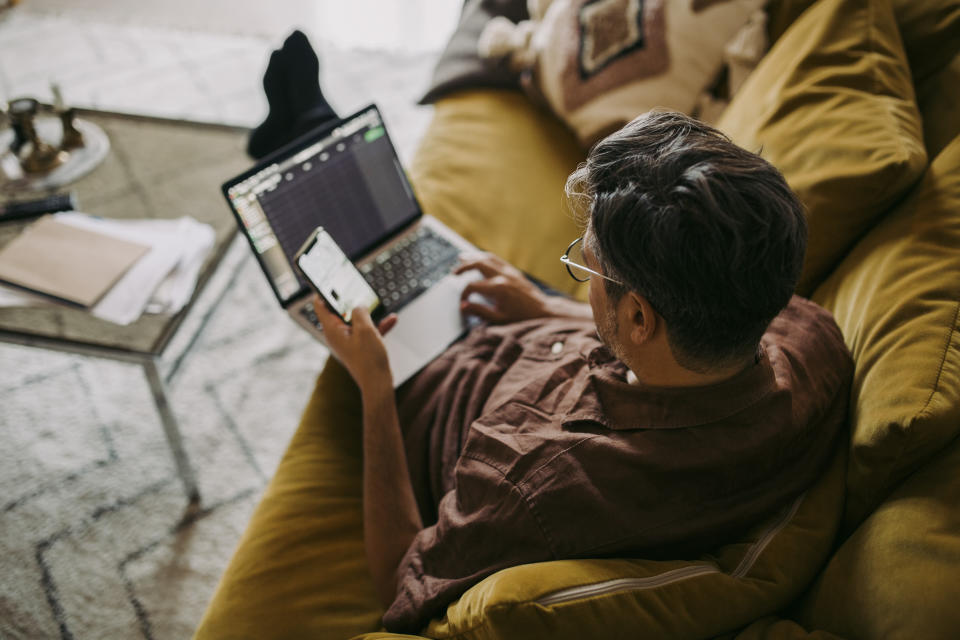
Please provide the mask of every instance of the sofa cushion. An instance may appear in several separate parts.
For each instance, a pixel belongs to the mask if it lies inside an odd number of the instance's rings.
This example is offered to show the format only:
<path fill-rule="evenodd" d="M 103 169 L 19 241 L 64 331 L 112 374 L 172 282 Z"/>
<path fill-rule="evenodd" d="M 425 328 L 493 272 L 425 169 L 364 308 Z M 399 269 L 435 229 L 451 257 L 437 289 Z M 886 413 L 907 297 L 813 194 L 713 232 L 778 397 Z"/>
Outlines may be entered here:
<path fill-rule="evenodd" d="M 901 31 L 914 80 L 920 82 L 942 69 L 960 52 L 960 4 L 954 0 L 893 0 L 894 11 Z"/>
<path fill-rule="evenodd" d="M 807 628 L 828 630 L 843 637 L 870 640 L 956 639 L 960 627 L 960 516 L 960 441 L 956 441 L 910 478 L 864 522 L 836 553 L 803 602 L 798 619 Z"/>
<path fill-rule="evenodd" d="M 871 232 L 851 253 L 815 294 L 813 299 L 833 313 L 856 362 L 851 404 L 852 440 L 845 522 L 848 529 L 860 521 L 904 478 L 960 433 L 960 246 L 960 137 L 936 157 L 917 189 L 879 226 Z"/>
<path fill-rule="evenodd" d="M 758 152 L 780 169 L 807 207 L 810 234 L 807 257 L 797 292 L 807 296 L 862 234 L 917 181 L 926 164 L 921 123 L 900 38 L 889 3 L 881 0 L 822 0 L 805 12 L 774 46 L 734 98 L 717 126 L 741 146 Z"/>
<path fill-rule="evenodd" d="M 585 297 L 587 288 L 571 279 L 559 259 L 564 250 L 581 231 L 564 199 L 564 185 L 568 175 L 584 157 L 583 152 L 563 125 L 548 113 L 532 105 L 521 92 L 507 90 L 460 91 L 437 101 L 433 118 L 410 167 L 411 178 L 424 211 L 435 216 L 483 250 L 495 253 L 541 281 L 560 291 Z"/>
<path fill-rule="evenodd" d="M 555 640 L 608 637 L 681 638 L 710 637 L 742 627 L 758 617 L 772 613 L 795 598 L 814 577 L 830 551 L 841 513 L 845 451 L 841 447 L 826 473 L 811 489 L 738 543 L 723 546 L 714 553 L 691 561 L 662 561 L 623 559 L 566 560 L 524 565 L 502 570 L 474 586 L 448 608 L 445 618 L 433 621 L 423 634 L 431 638 L 484 639 L 539 638 Z M 388 634 L 370 634 L 362 640 L 402 637 Z"/>
<path fill-rule="evenodd" d="M 928 153 L 931 157 L 936 155 L 960 134 L 960 53 L 957 53 L 952 62 L 936 73 L 917 84 L 917 96 L 924 127 L 924 142 Z"/>
<path fill-rule="evenodd" d="M 894 10 L 894 14 L 901 33 L 914 82 L 920 83 L 947 65 L 960 51 L 960 4 L 953 0 L 890 0 Z M 784 34 L 798 17 L 813 4 L 816 0 L 771 0 L 767 6 L 768 16 L 768 35 L 773 42 Z"/>

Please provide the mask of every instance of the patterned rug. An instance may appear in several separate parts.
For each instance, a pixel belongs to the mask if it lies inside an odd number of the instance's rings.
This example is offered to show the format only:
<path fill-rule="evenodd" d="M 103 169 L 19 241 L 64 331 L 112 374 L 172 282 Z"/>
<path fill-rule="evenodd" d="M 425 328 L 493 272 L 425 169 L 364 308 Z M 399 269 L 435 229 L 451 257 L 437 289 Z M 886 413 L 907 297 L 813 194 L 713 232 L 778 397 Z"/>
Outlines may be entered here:
<path fill-rule="evenodd" d="M 187 505 L 146 380 L 139 366 L 0 344 L 0 638 L 189 639 L 261 494 L 287 445 L 327 353 L 281 312 L 246 243 L 235 243 L 168 350 L 167 369 L 177 368 L 170 383 L 170 399 L 203 495 L 200 510 L 185 517 Z M 351 95 L 335 104 L 340 108 L 376 99 L 397 136 L 402 157 L 408 158 L 429 117 L 429 110 L 412 106 L 429 77 L 433 56 L 368 53 L 353 55 L 345 52 L 335 60 L 338 79 L 330 84 L 351 87 Z M 220 40 L 245 59 L 265 59 L 264 43 L 254 38 L 244 41 Z M 223 56 L 215 38 L 198 42 L 219 65 Z M 151 38 L 170 37 L 182 51 L 185 34 L 152 30 Z M 100 93 L 95 106 L 138 112 L 135 105 L 114 105 Z M 211 120 L 209 112 L 177 111 L 180 116 Z M 0 24 L 0 50 L 13 35 Z M 242 120 L 258 110 L 235 108 Z M 13 93 L 8 76 L 2 88 Z"/>
<path fill-rule="evenodd" d="M 170 397 L 203 497 L 200 511 L 185 518 L 187 504 L 141 367 L 12 346 L 0 346 L 0 393 L 4 399 L 0 422 L 0 485 L 3 497 L 0 530 L 0 638 L 189 638 L 267 480 L 271 476 L 295 427 L 327 352 L 281 313 L 246 245 L 235 244 L 216 277 L 229 280 L 222 300 L 211 299 L 220 287 L 214 281 L 178 338 L 189 336 L 209 308 L 211 312 L 170 384 Z"/>

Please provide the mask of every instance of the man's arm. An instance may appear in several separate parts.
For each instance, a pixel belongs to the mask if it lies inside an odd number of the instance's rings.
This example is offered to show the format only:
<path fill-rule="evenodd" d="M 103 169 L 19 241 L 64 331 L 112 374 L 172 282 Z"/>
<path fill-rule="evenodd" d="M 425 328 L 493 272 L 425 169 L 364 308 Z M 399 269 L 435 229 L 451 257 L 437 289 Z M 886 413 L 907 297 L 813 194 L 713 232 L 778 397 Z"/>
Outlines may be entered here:
<path fill-rule="evenodd" d="M 590 306 L 561 296 L 546 294 L 538 288 L 519 270 L 494 254 L 484 253 L 464 257 L 455 273 L 461 273 L 474 268 L 482 273 L 484 279 L 471 282 L 467 285 L 462 294 L 461 309 L 463 313 L 477 316 L 492 323 L 505 323 L 545 317 L 561 317 L 594 320 Z M 479 294 L 487 300 L 487 305 L 470 299 L 471 294 Z"/>
<path fill-rule="evenodd" d="M 363 479 L 364 539 L 369 565 L 379 597 L 386 608 L 395 600 L 397 586 L 397 567 L 422 525 L 412 489 L 398 417 L 392 380 L 388 379 L 385 385 L 381 382 L 365 388 L 361 387 L 363 414 Z"/>
<path fill-rule="evenodd" d="M 353 377 L 361 391 L 363 418 L 363 481 L 364 539 L 368 562 L 378 595 L 385 607 L 389 607 L 396 597 L 397 569 L 403 556 L 422 527 L 409 476 L 397 411 L 392 378 L 386 352 L 381 335 L 396 323 L 396 315 L 384 319 L 378 331 L 365 308 L 353 310 L 353 325 L 347 325 L 318 299 L 314 301 L 315 312 L 322 325 L 328 346 Z"/>

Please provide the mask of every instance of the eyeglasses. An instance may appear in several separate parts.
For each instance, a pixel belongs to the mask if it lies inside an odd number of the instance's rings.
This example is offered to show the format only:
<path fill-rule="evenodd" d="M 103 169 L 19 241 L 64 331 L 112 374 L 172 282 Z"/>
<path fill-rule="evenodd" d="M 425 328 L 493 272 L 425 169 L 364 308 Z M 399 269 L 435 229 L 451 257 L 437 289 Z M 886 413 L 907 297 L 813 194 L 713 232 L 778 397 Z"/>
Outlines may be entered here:
<path fill-rule="evenodd" d="M 566 252 L 559 258 L 565 265 L 568 272 L 573 279 L 579 282 L 588 282 L 592 274 L 608 280 L 617 284 L 624 285 L 620 281 L 609 277 L 597 271 L 591 269 L 583 265 L 585 261 L 583 253 L 583 237 L 581 236 L 573 241 L 568 247 Z"/>

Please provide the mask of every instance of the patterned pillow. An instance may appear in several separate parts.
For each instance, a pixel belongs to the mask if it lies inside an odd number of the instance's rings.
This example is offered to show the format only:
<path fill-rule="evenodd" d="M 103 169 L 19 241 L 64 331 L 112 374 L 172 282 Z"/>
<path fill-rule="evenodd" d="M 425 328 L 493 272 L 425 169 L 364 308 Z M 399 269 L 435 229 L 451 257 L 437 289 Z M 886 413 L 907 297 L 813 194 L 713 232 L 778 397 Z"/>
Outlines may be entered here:
<path fill-rule="evenodd" d="M 532 21 L 513 26 L 503 21 L 493 21 L 479 40 L 481 53 L 491 57 L 508 56 L 522 76 L 526 89 L 543 100 L 573 129 L 582 144 L 588 145 L 654 107 L 664 107 L 692 114 L 701 93 L 712 83 L 723 65 L 725 48 L 763 5 L 761 0 L 556 0 L 552 2 L 529 2 Z"/>

